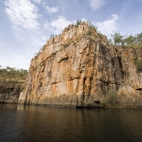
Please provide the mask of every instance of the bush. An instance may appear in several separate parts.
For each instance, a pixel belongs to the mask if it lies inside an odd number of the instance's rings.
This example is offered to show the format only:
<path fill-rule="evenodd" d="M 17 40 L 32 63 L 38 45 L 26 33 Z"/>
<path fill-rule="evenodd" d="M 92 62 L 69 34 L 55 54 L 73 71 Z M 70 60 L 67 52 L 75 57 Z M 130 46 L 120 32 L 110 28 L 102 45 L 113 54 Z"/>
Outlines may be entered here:
<path fill-rule="evenodd" d="M 115 104 L 117 99 L 116 92 L 113 91 L 115 90 L 108 90 L 108 94 L 109 100 L 110 103 Z"/>
<path fill-rule="evenodd" d="M 77 20 L 76 24 L 75 24 L 78 28 L 78 24 L 79 25 L 83 22 L 81 20 Z"/>
<path fill-rule="evenodd" d="M 56 35 L 52 34 L 50 35 L 50 39 L 54 38 Z"/>
<path fill-rule="evenodd" d="M 136 68 L 138 72 L 142 72 L 142 59 L 138 60 L 136 60 Z"/>
<path fill-rule="evenodd" d="M 87 23 L 89 27 L 90 30 L 94 30 L 93 29 L 97 30 L 98 27 L 96 27 L 89 21 L 87 21 Z"/>
<path fill-rule="evenodd" d="M 87 35 L 92 35 L 92 31 L 90 30 L 88 30 Z"/>
<path fill-rule="evenodd" d="M 63 47 L 66 48 L 70 45 L 70 43 L 69 43 L 62 44 Z"/>

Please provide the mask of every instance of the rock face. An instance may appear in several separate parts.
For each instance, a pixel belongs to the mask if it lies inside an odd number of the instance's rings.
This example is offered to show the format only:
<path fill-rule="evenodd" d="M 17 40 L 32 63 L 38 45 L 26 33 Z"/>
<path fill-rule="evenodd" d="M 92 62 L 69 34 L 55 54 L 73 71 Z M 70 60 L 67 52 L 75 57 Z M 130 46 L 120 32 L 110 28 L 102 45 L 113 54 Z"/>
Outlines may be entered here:
<path fill-rule="evenodd" d="M 10 81 L 9 82 L 3 81 L 1 81 L 0 84 L 0 103 L 18 103 L 18 98 L 19 100 L 20 92 L 24 89 L 24 85 L 23 81 L 22 83 Z"/>
<path fill-rule="evenodd" d="M 81 24 L 77 26 L 73 25 L 69 25 L 63 32 L 62 34 L 54 38 L 50 39 L 42 49 L 39 54 L 32 59 L 26 84 L 26 88 L 24 90 L 20 95 L 19 99 L 19 103 L 30 104 L 53 105 L 61 106 L 82 107 L 102 107 L 106 106 L 111 107 L 142 107 L 142 74 L 137 71 L 134 57 L 139 60 L 142 50 L 140 49 L 125 48 L 119 47 L 117 48 L 109 46 L 107 38 L 103 35 L 98 33 L 95 29 L 85 23 L 81 23 Z"/>

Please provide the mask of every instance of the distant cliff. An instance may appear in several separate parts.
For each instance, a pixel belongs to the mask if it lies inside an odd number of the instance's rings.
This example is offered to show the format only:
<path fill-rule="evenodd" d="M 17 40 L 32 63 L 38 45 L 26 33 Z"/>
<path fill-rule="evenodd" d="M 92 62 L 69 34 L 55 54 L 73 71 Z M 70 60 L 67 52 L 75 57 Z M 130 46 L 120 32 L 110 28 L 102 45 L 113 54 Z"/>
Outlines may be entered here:
<path fill-rule="evenodd" d="M 0 82 L 0 103 L 18 103 L 18 100 L 21 92 L 24 88 L 24 84 L 26 83 L 22 82 L 16 82 L 10 81 L 8 82 Z"/>
<path fill-rule="evenodd" d="M 24 88 L 27 75 L 27 70 L 21 69 L 20 70 L 18 69 L 13 68 L 9 67 L 3 68 L 0 66 L 0 103 L 18 103 L 18 100 L 21 92 Z"/>
<path fill-rule="evenodd" d="M 78 107 L 113 107 L 142 108 L 142 84 L 141 61 L 142 48 L 125 48 L 122 46 L 110 46 L 106 37 L 107 36 L 97 33 L 96 29 L 91 25 L 83 22 L 77 25 L 70 25 L 64 29 L 63 33 L 60 35 L 50 39 L 42 49 L 36 57 L 32 58 L 25 89 L 20 95 L 19 99 L 19 103 L 30 104 L 53 105 L 61 106 Z"/>

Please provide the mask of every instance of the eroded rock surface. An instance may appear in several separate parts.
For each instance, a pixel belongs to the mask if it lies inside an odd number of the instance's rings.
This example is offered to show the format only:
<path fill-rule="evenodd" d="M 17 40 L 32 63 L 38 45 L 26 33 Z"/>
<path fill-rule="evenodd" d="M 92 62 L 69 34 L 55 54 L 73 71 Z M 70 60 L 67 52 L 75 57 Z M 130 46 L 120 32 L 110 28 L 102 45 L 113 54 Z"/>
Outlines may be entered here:
<path fill-rule="evenodd" d="M 19 97 L 21 92 L 24 88 L 25 83 L 23 82 L 19 83 L 21 82 L 7 81 L 0 81 L 0 103 L 18 103 Z"/>
<path fill-rule="evenodd" d="M 98 33 L 95 29 L 91 29 L 91 35 L 90 32 L 90 27 L 86 24 L 83 23 L 77 26 L 70 25 L 64 30 L 62 34 L 53 38 L 49 40 L 38 55 L 31 60 L 31 63 L 25 90 L 21 93 L 19 99 L 19 103 L 31 104 L 54 105 L 62 106 L 81 107 L 101 107 L 105 106 L 116 107 L 142 107 L 142 73 L 137 71 L 134 58 L 136 54 L 140 59 L 142 51 L 141 49 L 135 49 L 129 48 L 125 49 L 119 46 L 119 50 L 112 47 L 109 47 L 107 38 L 103 35 Z"/>

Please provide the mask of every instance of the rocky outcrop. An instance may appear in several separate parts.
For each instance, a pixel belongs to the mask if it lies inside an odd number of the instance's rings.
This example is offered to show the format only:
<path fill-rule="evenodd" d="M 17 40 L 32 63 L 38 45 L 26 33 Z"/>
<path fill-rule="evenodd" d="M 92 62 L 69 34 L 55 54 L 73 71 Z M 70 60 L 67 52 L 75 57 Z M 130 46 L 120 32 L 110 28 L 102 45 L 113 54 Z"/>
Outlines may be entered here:
<path fill-rule="evenodd" d="M 117 93 L 117 99 L 118 97 L 120 107 L 126 107 L 141 108 L 142 106 L 142 75 L 141 71 L 138 70 L 142 68 L 142 61 L 141 59 L 142 49 L 141 47 L 139 48 L 126 48 L 122 49 L 120 48 L 117 54 L 121 59 L 122 68 L 123 74 L 123 79 L 116 93 Z"/>
<path fill-rule="evenodd" d="M 136 65 L 136 60 L 139 60 L 142 52 L 140 48 L 136 49 L 119 47 L 115 47 L 109 46 L 107 38 L 104 35 L 97 33 L 97 31 L 86 23 L 82 23 L 77 26 L 73 25 L 69 25 L 63 32 L 62 34 L 53 38 L 49 40 L 37 56 L 32 59 L 26 84 L 26 88 L 21 92 L 19 99 L 19 103 L 30 104 L 53 105 L 61 106 L 82 107 L 105 107 L 103 106 L 112 107 L 142 107 L 142 73 L 138 72 Z"/>
<path fill-rule="evenodd" d="M 18 103 L 18 100 L 21 92 L 24 88 L 24 84 L 26 83 L 23 82 L 19 83 L 21 82 L 9 81 L 0 81 L 0 103 Z"/>

